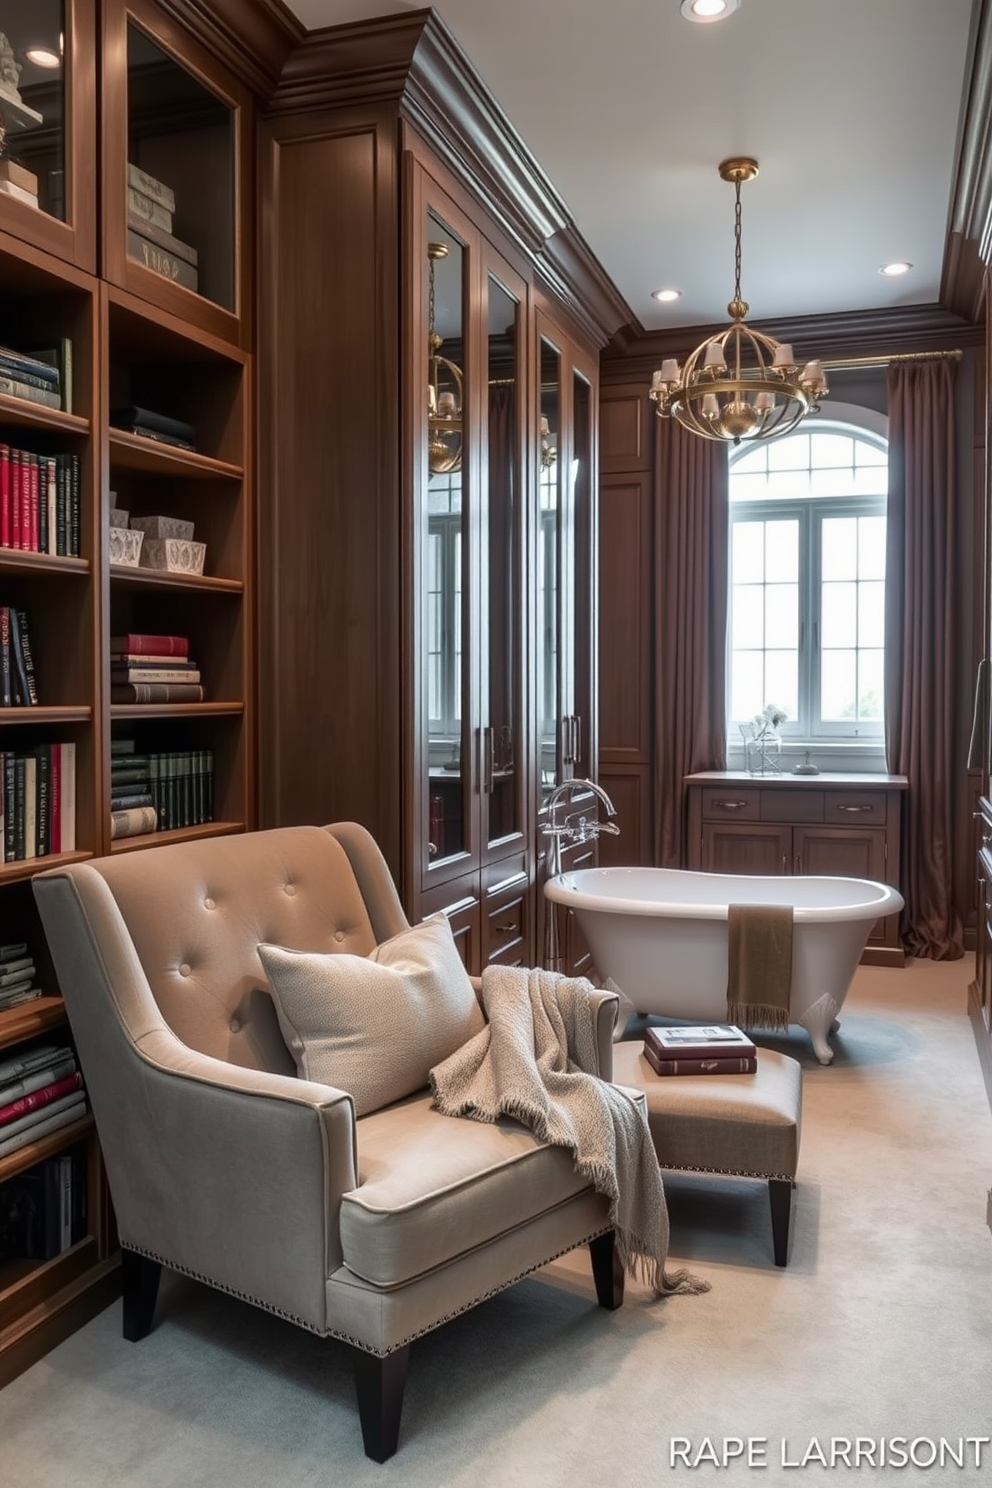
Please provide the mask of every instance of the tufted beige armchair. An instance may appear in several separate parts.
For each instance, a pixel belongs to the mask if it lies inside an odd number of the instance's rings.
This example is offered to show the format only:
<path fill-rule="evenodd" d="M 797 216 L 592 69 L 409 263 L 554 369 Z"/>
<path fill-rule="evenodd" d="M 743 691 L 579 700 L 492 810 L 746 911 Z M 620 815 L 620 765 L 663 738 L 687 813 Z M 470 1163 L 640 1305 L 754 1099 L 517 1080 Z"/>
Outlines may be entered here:
<path fill-rule="evenodd" d="M 512 1120 L 492 1126 L 438 1115 L 425 1091 L 357 1120 L 350 1095 L 300 1078 L 281 1033 L 256 948 L 264 941 L 300 950 L 362 954 L 408 926 L 386 864 L 365 829 L 347 822 L 324 828 L 302 826 L 193 841 L 76 864 L 39 875 L 32 881 L 96 1119 L 122 1244 L 124 1337 L 136 1342 L 150 1331 L 162 1265 L 187 1274 L 352 1347 L 365 1452 L 381 1462 L 396 1450 L 411 1341 L 575 1246 L 590 1243 L 598 1301 L 618 1307 L 623 1289 L 604 1199 L 574 1172 L 570 1153 L 543 1145 Z M 597 1000 L 602 1068 L 608 1070 L 616 997 L 590 991 Z"/>

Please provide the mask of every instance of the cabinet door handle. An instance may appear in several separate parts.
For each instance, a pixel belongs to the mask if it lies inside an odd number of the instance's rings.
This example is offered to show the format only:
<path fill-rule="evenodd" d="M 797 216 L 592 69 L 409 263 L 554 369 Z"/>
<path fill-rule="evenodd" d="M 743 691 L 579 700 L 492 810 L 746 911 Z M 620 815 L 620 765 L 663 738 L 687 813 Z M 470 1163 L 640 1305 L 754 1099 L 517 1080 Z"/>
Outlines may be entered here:
<path fill-rule="evenodd" d="M 518 927 L 513 921 L 507 923 L 494 925 L 494 932 L 501 934 L 506 934 L 515 932 Z"/>
<path fill-rule="evenodd" d="M 787 866 L 787 855 L 783 852 L 782 859 L 782 871 L 783 875 L 787 874 L 788 869 Z"/>
<path fill-rule="evenodd" d="M 495 756 L 494 751 L 494 731 L 491 726 L 487 726 L 482 729 L 482 760 L 483 794 L 492 794 L 494 783 Z"/>
<path fill-rule="evenodd" d="M 873 806 L 869 804 L 855 805 L 847 805 L 841 804 L 838 809 L 843 812 L 850 813 L 869 813 L 873 811 Z"/>
<path fill-rule="evenodd" d="M 730 810 L 736 810 L 745 808 L 749 803 L 745 800 L 714 800 L 712 804 L 714 808 Z"/>
<path fill-rule="evenodd" d="M 795 860 L 795 872 L 798 876 L 802 874 L 802 859 L 800 854 L 797 854 Z"/>

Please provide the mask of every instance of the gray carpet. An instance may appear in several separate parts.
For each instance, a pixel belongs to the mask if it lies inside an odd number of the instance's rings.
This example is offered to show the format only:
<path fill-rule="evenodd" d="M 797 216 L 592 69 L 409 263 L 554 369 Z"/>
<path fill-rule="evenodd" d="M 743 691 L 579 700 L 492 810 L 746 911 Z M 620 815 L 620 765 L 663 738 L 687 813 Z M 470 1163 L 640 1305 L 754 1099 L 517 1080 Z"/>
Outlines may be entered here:
<path fill-rule="evenodd" d="M 307 1488 L 311 1485 L 400 1483 L 411 1488 L 651 1488 L 662 1483 L 796 1485 L 846 1476 L 859 1484 L 992 1483 L 992 1446 L 982 1445 L 981 1467 L 954 1465 L 960 1438 L 992 1435 L 992 1238 L 986 1225 L 986 1194 L 992 1179 L 992 1122 L 965 1007 L 971 960 L 948 964 L 913 962 L 904 970 L 861 968 L 844 1010 L 834 1066 L 819 1067 L 803 1037 L 773 1039 L 804 1064 L 804 1119 L 790 1265 L 782 1271 L 771 1262 L 766 1190 L 758 1183 L 674 1176 L 665 1180 L 672 1221 L 672 1258 L 712 1281 L 711 1293 L 653 1301 L 636 1285 L 616 1315 L 595 1307 L 586 1253 L 576 1253 L 414 1345 L 398 1456 L 378 1467 L 363 1457 L 346 1351 L 182 1278 L 164 1278 L 153 1335 L 136 1346 L 121 1340 L 119 1306 L 112 1307 L 0 1393 L 0 1485 L 4 1488 L 112 1488 Z M 944 1466 L 878 1466 L 881 1439 L 908 1438 L 921 1464 L 945 1442 Z M 725 1438 L 751 1438 L 755 1465 L 715 1466 Z M 824 1467 L 818 1457 L 865 1437 L 861 1465 Z M 669 1462 L 674 1438 L 687 1438 L 689 1458 Z"/>

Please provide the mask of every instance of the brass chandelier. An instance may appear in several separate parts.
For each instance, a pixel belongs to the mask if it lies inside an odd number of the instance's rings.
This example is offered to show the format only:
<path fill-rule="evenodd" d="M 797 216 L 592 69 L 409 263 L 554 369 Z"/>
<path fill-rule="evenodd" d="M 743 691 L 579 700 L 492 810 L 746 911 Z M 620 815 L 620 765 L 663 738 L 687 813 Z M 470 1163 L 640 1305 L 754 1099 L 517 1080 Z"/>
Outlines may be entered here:
<path fill-rule="evenodd" d="M 750 306 L 741 298 L 741 185 L 758 174 L 758 162 L 749 156 L 724 159 L 719 168 L 720 177 L 735 185 L 735 296 L 727 306 L 732 324 L 694 349 L 681 369 L 676 358 L 668 358 L 653 375 L 650 396 L 660 417 L 672 417 L 697 436 L 733 443 L 771 439 L 791 431 L 829 390 L 821 362 L 813 360 L 801 367 L 795 362 L 791 345 L 779 342 L 744 323 Z"/>
<path fill-rule="evenodd" d="M 431 241 L 428 245 L 429 269 L 428 343 L 428 467 L 432 474 L 450 474 L 460 470 L 462 462 L 463 430 L 463 375 L 456 363 L 440 355 L 443 338 L 435 331 L 435 262 L 446 257 L 449 251 L 447 243 Z"/>

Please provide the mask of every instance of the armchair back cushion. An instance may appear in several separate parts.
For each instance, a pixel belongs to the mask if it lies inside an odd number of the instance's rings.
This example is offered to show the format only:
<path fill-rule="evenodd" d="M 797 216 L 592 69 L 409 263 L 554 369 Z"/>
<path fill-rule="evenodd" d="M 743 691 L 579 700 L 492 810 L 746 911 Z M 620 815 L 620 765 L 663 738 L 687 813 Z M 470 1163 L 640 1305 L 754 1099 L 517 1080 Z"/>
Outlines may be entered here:
<path fill-rule="evenodd" d="M 440 913 L 376 946 L 369 957 L 293 950 L 261 944 L 258 953 L 268 976 L 282 1033 L 302 1078 L 334 1086 L 352 1095 L 359 1118 L 427 1087 L 429 1071 L 486 1026 L 482 1010 L 456 947 L 447 917 Z"/>
<path fill-rule="evenodd" d="M 257 950 L 260 941 L 301 950 L 368 955 L 378 942 L 408 927 L 384 862 L 381 875 L 395 902 L 386 902 L 374 927 L 373 910 L 357 881 L 345 844 L 323 827 L 296 827 L 193 842 L 99 860 L 98 869 L 116 901 L 162 1017 L 175 1034 L 192 1049 L 239 1066 L 295 1076 L 297 1067 L 282 1035 Z"/>

